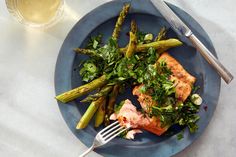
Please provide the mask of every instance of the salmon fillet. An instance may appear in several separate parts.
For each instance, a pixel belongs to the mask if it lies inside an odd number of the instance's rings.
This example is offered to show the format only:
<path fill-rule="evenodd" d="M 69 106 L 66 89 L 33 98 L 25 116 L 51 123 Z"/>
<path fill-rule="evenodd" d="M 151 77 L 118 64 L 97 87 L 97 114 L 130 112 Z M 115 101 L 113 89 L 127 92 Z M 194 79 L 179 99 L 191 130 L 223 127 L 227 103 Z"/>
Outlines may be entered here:
<path fill-rule="evenodd" d="M 150 117 L 145 115 L 137 110 L 135 106 L 127 99 L 121 108 L 118 114 L 112 114 L 110 118 L 111 120 L 115 120 L 117 119 L 121 125 L 132 128 L 134 129 L 130 131 L 127 134 L 127 138 L 132 139 L 133 139 L 135 134 L 138 133 L 142 133 L 140 132 L 142 131 L 138 129 L 143 129 L 153 133 L 157 135 L 161 135 L 165 132 L 166 132 L 169 127 L 169 126 L 164 127 L 164 129 L 161 125 L 161 120 L 157 117 Z M 170 80 L 174 81 L 176 92 L 176 98 L 180 100 L 181 101 L 185 101 L 190 94 L 192 89 L 192 87 L 196 80 L 196 78 L 191 75 L 183 68 L 181 64 L 167 53 L 163 53 L 158 60 L 158 62 L 165 61 L 167 65 L 167 67 L 171 70 L 172 74 L 170 78 Z M 133 92 L 132 90 L 133 95 L 137 95 L 141 106 L 145 112 L 149 113 L 151 111 L 151 107 L 154 106 L 158 105 L 158 102 L 154 101 L 151 96 L 145 93 L 141 93 L 139 89 L 143 87 L 142 83 L 141 85 L 134 87 Z"/>
<path fill-rule="evenodd" d="M 196 78 L 191 75 L 183 68 L 181 64 L 167 53 L 163 53 L 158 60 L 158 62 L 165 61 L 167 65 L 167 67 L 171 70 L 172 74 L 170 78 L 170 80 L 174 81 L 176 93 L 176 98 L 179 100 L 184 102 L 190 94 L 192 89 L 192 87 L 196 80 Z M 142 108 L 145 112 L 150 113 L 151 111 L 151 107 L 154 106 L 158 105 L 158 102 L 154 101 L 151 96 L 146 93 L 141 93 L 140 89 L 142 88 L 143 84 L 140 85 L 135 87 L 134 88 L 132 92 L 134 96 L 135 95 L 138 96 L 138 100 Z M 157 118 L 153 117 L 147 119 L 151 121 L 145 123 L 149 125 L 144 125 L 143 128 L 148 131 L 152 132 L 158 135 L 160 135 L 168 129 L 168 127 L 165 127 L 165 129 L 161 128 L 161 124 L 160 120 L 156 117 Z"/>
<path fill-rule="evenodd" d="M 113 120 L 118 120 L 121 125 L 135 129 L 128 132 L 127 136 L 132 138 L 133 140 L 133 135 L 137 133 L 141 133 L 142 132 L 138 129 L 143 129 L 153 133 L 160 136 L 161 135 L 169 128 L 166 127 L 162 128 L 161 125 L 160 121 L 158 118 L 154 117 L 150 118 L 151 117 L 146 116 L 137 110 L 135 106 L 131 103 L 131 101 L 127 99 L 125 101 L 118 114 L 114 113 L 111 115 L 110 119 Z"/>

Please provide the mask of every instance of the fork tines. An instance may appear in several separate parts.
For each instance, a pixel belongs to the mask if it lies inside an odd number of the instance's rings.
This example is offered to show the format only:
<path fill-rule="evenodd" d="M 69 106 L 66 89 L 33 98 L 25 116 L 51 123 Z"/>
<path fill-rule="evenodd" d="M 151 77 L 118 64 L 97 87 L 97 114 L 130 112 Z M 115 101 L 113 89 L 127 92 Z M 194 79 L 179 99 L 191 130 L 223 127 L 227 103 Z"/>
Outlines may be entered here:
<path fill-rule="evenodd" d="M 116 121 L 100 131 L 99 133 L 101 138 L 107 143 L 108 142 L 123 132 L 129 129 L 129 128 L 124 127 L 126 126 L 121 126 L 118 121 Z"/>

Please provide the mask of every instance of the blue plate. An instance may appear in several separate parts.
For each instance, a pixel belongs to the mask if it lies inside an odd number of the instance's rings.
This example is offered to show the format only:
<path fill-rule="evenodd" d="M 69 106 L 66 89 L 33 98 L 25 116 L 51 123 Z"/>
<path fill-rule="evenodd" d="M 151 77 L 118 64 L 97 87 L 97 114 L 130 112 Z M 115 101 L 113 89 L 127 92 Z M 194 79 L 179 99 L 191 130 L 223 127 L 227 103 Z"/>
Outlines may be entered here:
<path fill-rule="evenodd" d="M 170 54 L 174 56 L 186 69 L 189 72 L 197 78 L 196 84 L 200 86 L 199 94 L 203 97 L 204 102 L 199 113 L 201 117 L 198 123 L 199 127 L 198 131 L 194 134 L 190 134 L 187 128 L 182 128 L 178 126 L 174 126 L 164 135 L 159 137 L 147 132 L 137 135 L 134 141 L 117 138 L 111 141 L 111 143 L 95 150 L 97 152 L 104 156 L 113 157 L 117 156 L 138 157 L 159 156 L 164 157 L 171 156 L 179 152 L 188 146 L 202 134 L 209 122 L 217 105 L 220 89 L 220 78 L 217 74 L 191 45 L 186 39 L 179 37 L 185 44 L 183 46 L 169 50 Z M 91 35 L 103 34 L 104 42 L 111 36 L 117 16 L 125 2 L 130 2 L 127 0 L 125 1 L 113 1 L 105 4 L 95 9 L 85 16 L 75 25 L 66 38 L 61 48 L 57 61 L 55 76 L 55 90 L 57 95 L 83 84 L 79 75 L 79 70 L 78 66 L 80 62 L 88 58 L 87 56 L 75 54 L 73 48 L 86 46 L 85 45 Z M 157 34 L 162 26 L 170 27 L 160 14 L 148 0 L 132 0 L 131 3 L 132 8 L 122 28 L 121 36 L 119 42 L 119 46 L 124 46 L 128 41 L 128 37 L 126 34 L 129 30 L 130 20 L 134 19 L 137 21 L 139 29 L 142 31 Z M 98 130 L 94 129 L 92 122 L 85 130 L 76 130 L 75 127 L 81 116 L 85 111 L 89 104 L 82 104 L 78 101 L 82 98 L 79 99 L 66 104 L 58 103 L 62 114 L 68 126 L 71 130 L 85 145 L 90 146 Z M 174 11 L 192 30 L 196 35 L 206 46 L 212 52 L 216 55 L 214 48 L 207 34 L 197 22 L 188 14 L 174 5 L 168 4 Z M 127 88 L 127 92 L 119 97 L 117 101 L 128 98 L 132 100 L 135 105 L 139 105 L 131 93 L 131 89 Z M 183 129 L 184 131 L 184 138 L 179 141 L 176 136 L 176 134 Z M 178 37 L 172 30 L 168 32 L 168 37 Z"/>

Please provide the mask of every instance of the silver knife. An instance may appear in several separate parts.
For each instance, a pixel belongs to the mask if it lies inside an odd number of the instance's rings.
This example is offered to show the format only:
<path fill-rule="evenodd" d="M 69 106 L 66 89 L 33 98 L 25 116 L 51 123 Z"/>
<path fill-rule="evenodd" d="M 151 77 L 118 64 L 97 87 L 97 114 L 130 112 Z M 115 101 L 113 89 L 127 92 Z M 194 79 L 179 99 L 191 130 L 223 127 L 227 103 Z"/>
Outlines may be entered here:
<path fill-rule="evenodd" d="M 189 28 L 169 7 L 163 0 L 151 0 L 152 3 L 163 16 L 171 26 L 175 32 L 186 37 L 190 40 L 193 45 L 201 54 L 208 62 L 218 73 L 228 85 L 232 81 L 233 77 L 233 76 L 217 59 L 204 45 L 193 33 Z"/>

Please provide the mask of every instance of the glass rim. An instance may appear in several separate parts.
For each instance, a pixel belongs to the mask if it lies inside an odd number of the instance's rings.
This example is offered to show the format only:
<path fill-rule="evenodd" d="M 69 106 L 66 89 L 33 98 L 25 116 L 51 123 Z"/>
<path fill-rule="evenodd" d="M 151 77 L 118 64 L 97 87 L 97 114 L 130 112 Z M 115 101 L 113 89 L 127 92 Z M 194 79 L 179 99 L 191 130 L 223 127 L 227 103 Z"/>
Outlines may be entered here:
<path fill-rule="evenodd" d="M 55 15 L 48 21 L 44 23 L 36 23 L 25 20 L 23 16 L 21 14 L 17 8 L 16 3 L 17 5 L 18 0 L 5 0 L 6 5 L 9 13 L 12 15 L 15 20 L 24 25 L 29 27 L 36 28 L 41 28 L 45 29 L 50 27 L 60 21 L 61 18 L 64 13 L 65 0 L 60 0 L 60 4 L 57 10 L 56 11 Z"/>

